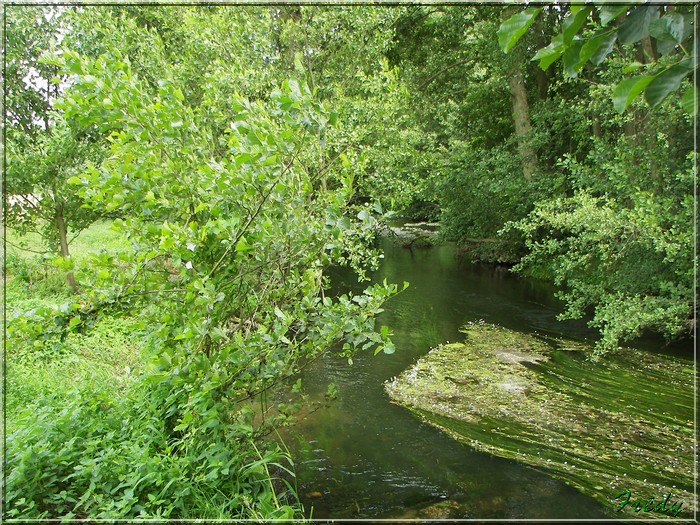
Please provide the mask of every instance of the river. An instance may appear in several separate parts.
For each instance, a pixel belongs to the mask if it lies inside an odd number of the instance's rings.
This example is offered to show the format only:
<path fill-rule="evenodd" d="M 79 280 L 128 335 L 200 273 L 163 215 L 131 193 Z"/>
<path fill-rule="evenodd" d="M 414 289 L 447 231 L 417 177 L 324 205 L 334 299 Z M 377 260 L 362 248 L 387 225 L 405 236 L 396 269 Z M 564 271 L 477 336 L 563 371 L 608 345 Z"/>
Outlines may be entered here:
<path fill-rule="evenodd" d="M 413 518 L 417 510 L 438 502 L 458 502 L 462 518 L 523 519 L 612 518 L 613 510 L 537 469 L 470 449 L 416 418 L 404 408 L 391 404 L 382 384 L 400 373 L 439 343 L 462 340 L 459 329 L 465 322 L 482 319 L 511 329 L 583 340 L 597 336 L 583 321 L 556 321 L 562 307 L 548 284 L 511 275 L 506 269 L 461 261 L 453 246 L 444 245 L 422 250 L 408 250 L 385 241 L 383 263 L 372 279 L 400 283 L 410 281 L 410 288 L 389 301 L 377 322 L 390 326 L 397 352 L 391 355 L 358 354 L 351 365 L 345 360 L 330 356 L 316 363 L 303 375 L 304 386 L 312 398 L 321 398 L 329 382 L 335 383 L 338 399 L 300 422 L 286 440 L 295 458 L 299 493 L 307 511 L 313 508 L 313 518 Z M 332 274 L 335 289 L 364 289 L 349 271 Z"/>

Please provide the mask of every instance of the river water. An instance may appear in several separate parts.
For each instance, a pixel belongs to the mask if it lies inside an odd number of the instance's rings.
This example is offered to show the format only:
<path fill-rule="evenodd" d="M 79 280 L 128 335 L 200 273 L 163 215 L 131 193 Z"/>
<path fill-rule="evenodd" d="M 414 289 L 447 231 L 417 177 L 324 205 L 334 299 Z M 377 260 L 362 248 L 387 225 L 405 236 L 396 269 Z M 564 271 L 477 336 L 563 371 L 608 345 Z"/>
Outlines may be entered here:
<path fill-rule="evenodd" d="M 404 408 L 391 404 L 382 384 L 411 366 L 421 356 L 440 343 L 462 340 L 459 328 L 467 322 L 481 319 L 511 329 L 582 340 L 595 338 L 596 334 L 580 321 L 559 322 L 555 317 L 563 308 L 547 284 L 513 276 L 505 269 L 462 262 L 453 246 L 445 245 L 423 250 L 409 250 L 385 242 L 383 263 L 372 279 L 399 283 L 410 281 L 409 289 L 388 301 L 377 323 L 390 326 L 397 353 L 390 355 L 359 354 L 350 366 L 346 360 L 329 356 L 306 371 L 302 381 L 312 398 L 321 398 L 329 383 L 336 384 L 337 400 L 298 423 L 286 440 L 295 458 L 298 487 L 302 501 L 314 518 L 415 518 L 416 510 L 438 502 L 459 504 L 461 518 L 529 519 L 612 518 L 613 512 L 591 498 L 540 471 L 513 461 L 478 452 L 449 438 L 439 430 L 423 423 Z M 334 289 L 364 289 L 350 272 L 333 274 Z"/>

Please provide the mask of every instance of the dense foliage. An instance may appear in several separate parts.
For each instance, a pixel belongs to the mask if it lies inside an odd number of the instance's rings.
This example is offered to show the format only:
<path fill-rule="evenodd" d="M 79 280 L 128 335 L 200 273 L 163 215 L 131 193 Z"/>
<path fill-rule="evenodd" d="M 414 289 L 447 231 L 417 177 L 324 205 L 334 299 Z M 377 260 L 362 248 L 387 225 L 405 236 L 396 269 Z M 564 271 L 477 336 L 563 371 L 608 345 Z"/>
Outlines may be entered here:
<path fill-rule="evenodd" d="M 400 19 L 390 56 L 411 86 L 415 119 L 441 156 L 428 172 L 446 236 L 464 245 L 472 259 L 517 264 L 516 270 L 555 281 L 567 306 L 562 318 L 586 318 L 603 333 L 596 352 L 603 353 L 647 331 L 661 332 L 670 338 L 688 335 L 693 327 L 693 168 L 693 116 L 697 94 L 691 75 L 696 66 L 693 10 L 687 6 L 583 6 L 526 8 L 413 6 Z"/>
<path fill-rule="evenodd" d="M 398 288 L 388 283 L 371 285 L 363 294 L 330 296 L 326 269 L 333 265 L 351 266 L 361 278 L 380 261 L 372 240 L 386 210 L 410 219 L 441 220 L 443 237 L 459 242 L 474 260 L 512 264 L 523 273 L 554 281 L 567 307 L 562 317 L 586 317 L 601 331 L 600 354 L 651 329 L 670 338 L 686 335 L 693 321 L 694 154 L 692 113 L 696 110 L 694 17 L 684 6 L 519 8 L 481 5 L 337 6 L 104 6 L 84 7 L 6 6 L 7 191 L 11 202 L 4 215 L 13 243 L 5 255 L 8 309 L 8 424 L 4 510 L 7 518 L 289 518 L 304 515 L 295 497 L 293 467 L 274 435 L 306 401 L 296 373 L 328 351 L 350 359 L 356 351 L 394 352 L 388 327 L 375 327 L 375 315 Z M 50 377 L 67 377 L 62 387 Z"/>
<path fill-rule="evenodd" d="M 94 58 L 68 49 L 42 56 L 42 63 L 58 68 L 65 90 L 54 105 L 70 132 L 107 137 L 103 159 L 84 158 L 85 166 L 66 179 L 84 209 L 117 214 L 112 227 L 126 239 L 129 247 L 116 253 L 100 249 L 78 269 L 66 254 L 58 263 L 74 272 L 82 294 L 65 302 L 25 311 L 10 321 L 10 336 L 15 345 L 37 350 L 65 346 L 75 332 L 92 330 L 104 315 L 139 311 L 144 365 L 125 393 L 115 399 L 79 388 L 68 394 L 68 405 L 19 414 L 8 437 L 7 517 L 169 517 L 290 518 L 301 513 L 291 490 L 289 471 L 277 444 L 264 438 L 291 418 L 302 391 L 293 378 L 300 369 L 331 349 L 348 358 L 359 349 L 393 352 L 387 329 L 375 331 L 374 318 L 384 300 L 397 291 L 395 285 L 372 285 L 362 295 L 325 297 L 324 269 L 331 264 L 349 264 L 361 274 L 377 261 L 367 242 L 375 223 L 372 206 L 349 208 L 353 175 L 323 147 L 324 140 L 332 141 L 337 114 L 316 100 L 305 83 L 291 79 L 257 101 L 221 89 L 219 77 L 206 77 L 196 85 L 197 100 L 188 99 L 180 86 L 181 69 L 162 56 L 160 78 L 154 84 L 137 74 L 119 46 L 108 46 Z M 122 20 L 105 27 L 113 35 L 122 30 L 139 32 L 132 20 Z M 284 383 L 295 384 L 289 401 L 275 402 Z"/>

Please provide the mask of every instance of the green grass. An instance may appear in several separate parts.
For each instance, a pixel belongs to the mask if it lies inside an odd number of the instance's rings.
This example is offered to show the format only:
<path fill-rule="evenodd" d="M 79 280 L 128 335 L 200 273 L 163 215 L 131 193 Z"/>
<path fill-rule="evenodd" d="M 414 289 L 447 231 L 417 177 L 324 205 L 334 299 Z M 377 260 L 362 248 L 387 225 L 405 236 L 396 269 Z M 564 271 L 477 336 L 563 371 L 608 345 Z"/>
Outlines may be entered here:
<path fill-rule="evenodd" d="M 7 353 L 6 400 L 8 427 L 12 428 L 15 414 L 19 414 L 23 409 L 34 405 L 63 404 L 72 396 L 75 387 L 91 392 L 99 392 L 118 397 L 142 366 L 139 350 L 137 319 L 106 317 L 99 320 L 87 334 L 73 333 L 55 349 L 42 347 L 34 351 L 21 343 L 9 348 Z"/>
<path fill-rule="evenodd" d="M 129 248 L 129 242 L 122 233 L 112 228 L 112 220 L 102 220 L 93 224 L 88 228 L 80 232 L 78 236 L 74 237 L 69 233 L 70 242 L 69 247 L 70 254 L 78 267 L 86 262 L 89 253 L 99 251 L 103 249 L 115 254 Z M 11 275 L 11 262 L 46 262 L 52 259 L 56 254 L 52 254 L 47 244 L 38 233 L 31 232 L 20 236 L 15 230 L 7 226 L 7 250 L 8 276 Z"/>
<path fill-rule="evenodd" d="M 34 406 L 59 405 L 66 403 L 76 388 L 118 396 L 141 367 L 139 324 L 136 318 L 123 315 L 119 317 L 104 315 L 82 333 L 72 332 L 64 340 L 40 343 L 9 336 L 6 351 L 7 368 L 5 400 L 9 430 L 21 412 Z M 6 298 L 8 321 L 29 311 L 67 302 L 73 296 L 65 278 L 65 271 L 51 264 L 52 254 L 43 255 L 35 252 L 45 252 L 47 248 L 38 234 L 28 234 L 21 237 L 8 227 L 7 236 L 7 258 L 4 265 L 5 275 L 4 290 Z M 77 268 L 87 264 L 89 252 L 104 250 L 114 253 L 128 248 L 128 240 L 111 228 L 111 221 L 102 221 L 83 231 L 71 244 L 71 252 Z"/>
<path fill-rule="evenodd" d="M 268 443 L 262 453 L 250 440 L 246 424 L 220 426 L 205 435 L 202 428 L 181 435 L 165 413 L 180 393 L 171 393 L 169 384 L 149 375 L 148 357 L 142 347 L 144 324 L 138 313 L 125 307 L 99 311 L 99 316 L 86 316 L 71 330 L 63 331 L 64 323 L 78 316 L 64 315 L 58 305 L 66 304 L 71 313 L 70 303 L 80 301 L 66 284 L 65 271 L 50 263 L 52 258 L 35 253 L 44 249 L 40 238 L 31 235 L 21 239 L 9 230 L 4 291 L 7 299 L 8 329 L 6 392 L 7 425 L 6 450 L 7 465 L 5 517 L 19 520 L 52 518 L 79 519 L 186 518 L 289 518 L 300 515 L 300 508 L 281 502 L 274 490 L 272 468 L 276 468 L 285 456 Z M 129 248 L 128 241 L 102 221 L 83 232 L 71 245 L 76 275 L 90 264 L 89 253 L 105 250 L 112 254 Z M 16 248 L 22 240 L 26 249 Z"/>

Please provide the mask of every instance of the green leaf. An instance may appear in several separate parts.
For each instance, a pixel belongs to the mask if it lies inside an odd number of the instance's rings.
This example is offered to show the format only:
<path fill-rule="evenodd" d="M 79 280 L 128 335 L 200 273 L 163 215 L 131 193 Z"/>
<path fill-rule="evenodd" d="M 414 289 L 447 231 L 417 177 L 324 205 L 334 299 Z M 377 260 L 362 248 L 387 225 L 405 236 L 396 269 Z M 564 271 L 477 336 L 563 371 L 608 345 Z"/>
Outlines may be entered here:
<path fill-rule="evenodd" d="M 514 15 L 500 25 L 498 32 L 499 45 L 504 53 L 508 52 L 524 34 L 533 22 L 541 10 L 541 8 L 528 8 Z"/>
<path fill-rule="evenodd" d="M 685 111 L 694 117 L 697 113 L 697 105 L 698 95 L 697 88 L 692 84 L 686 91 L 681 98 L 681 105 Z"/>
<path fill-rule="evenodd" d="M 671 93 L 679 89 L 682 81 L 694 68 L 693 59 L 686 59 L 654 77 L 653 81 L 646 87 L 645 93 L 645 97 L 650 106 L 654 108 L 658 107 L 666 98 Z"/>
<path fill-rule="evenodd" d="M 235 249 L 238 253 L 250 251 L 252 247 L 248 242 L 245 236 L 241 236 L 236 245 Z"/>
<path fill-rule="evenodd" d="M 300 52 L 296 52 L 294 56 L 294 65 L 295 71 L 299 72 L 303 72 L 304 70 L 303 64 L 302 61 L 302 55 Z"/>
<path fill-rule="evenodd" d="M 629 64 L 622 69 L 622 73 L 626 74 L 637 70 L 644 67 L 644 64 L 635 61 Z"/>
<path fill-rule="evenodd" d="M 383 352 L 386 354 L 393 354 L 395 351 L 395 346 L 393 342 L 389 341 L 384 344 L 383 348 Z"/>
<path fill-rule="evenodd" d="M 645 37 L 649 35 L 649 26 L 651 22 L 659 18 L 659 7 L 655 5 L 643 5 L 635 8 L 625 19 L 618 29 L 618 39 L 623 45 L 627 45 L 635 43 L 641 40 Z"/>
<path fill-rule="evenodd" d="M 52 264 L 61 269 L 69 271 L 74 269 L 74 260 L 70 257 L 56 256 L 51 262 Z"/>
<path fill-rule="evenodd" d="M 564 73 L 570 77 L 575 77 L 580 70 L 585 64 L 588 59 L 586 56 L 581 57 L 581 52 L 584 45 L 583 41 L 578 40 L 566 48 L 563 54 Z"/>
<path fill-rule="evenodd" d="M 587 18 L 593 7 L 579 8 L 574 11 L 572 8 L 571 14 L 567 17 L 563 23 L 562 28 L 563 41 L 567 46 L 572 43 L 575 36 Z"/>
<path fill-rule="evenodd" d="M 601 64 L 612 51 L 617 38 L 617 31 L 612 31 L 594 38 L 591 40 L 596 40 L 595 50 L 589 59 L 591 63 L 597 66 Z"/>
<path fill-rule="evenodd" d="M 327 386 L 327 390 L 325 396 L 328 399 L 335 399 L 337 396 L 337 391 L 336 387 L 334 383 L 329 383 Z"/>
<path fill-rule="evenodd" d="M 677 45 L 675 41 L 671 40 L 660 40 L 656 39 L 656 49 L 660 56 L 664 56 L 676 49 Z"/>
<path fill-rule="evenodd" d="M 75 185 L 82 184 L 82 182 L 80 178 L 76 176 L 70 176 L 66 181 L 67 184 L 71 185 Z"/>
<path fill-rule="evenodd" d="M 679 43 L 683 40 L 685 32 L 685 21 L 683 16 L 678 13 L 672 13 L 674 14 L 667 15 L 653 21 L 649 25 L 649 34 L 658 40 L 670 40 Z"/>
<path fill-rule="evenodd" d="M 624 80 L 617 85 L 613 92 L 613 106 L 618 113 L 622 113 L 647 86 L 654 78 L 654 76 L 642 75 L 644 76 L 637 76 Z"/>
<path fill-rule="evenodd" d="M 549 45 L 544 48 L 540 49 L 532 59 L 532 60 L 540 60 L 539 67 L 544 70 L 545 70 L 563 54 L 564 50 L 563 35 L 559 34 L 553 39 Z"/>
<path fill-rule="evenodd" d="M 38 63 L 42 64 L 61 68 L 65 66 L 65 59 L 55 51 L 47 50 L 40 54 L 38 59 Z"/>
<path fill-rule="evenodd" d="M 337 222 L 337 226 L 342 230 L 347 230 L 351 228 L 351 224 L 350 220 L 346 217 L 341 217 Z"/>
<path fill-rule="evenodd" d="M 609 4 L 603 6 L 599 8 L 601 24 L 605 27 L 610 22 L 626 11 L 631 6 L 627 5 Z"/>

